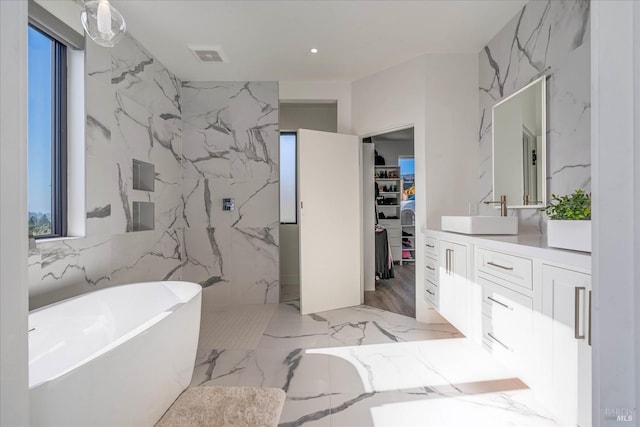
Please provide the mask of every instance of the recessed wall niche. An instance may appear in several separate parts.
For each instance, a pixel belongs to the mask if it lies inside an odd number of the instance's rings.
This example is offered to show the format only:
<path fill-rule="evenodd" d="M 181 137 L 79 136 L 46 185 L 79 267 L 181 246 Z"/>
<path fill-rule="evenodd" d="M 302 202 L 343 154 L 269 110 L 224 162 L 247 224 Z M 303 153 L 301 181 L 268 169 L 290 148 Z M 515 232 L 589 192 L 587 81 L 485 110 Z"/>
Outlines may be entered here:
<path fill-rule="evenodd" d="M 155 168 L 153 164 L 145 162 L 135 159 L 133 159 L 133 189 L 138 190 L 154 192 L 155 172 Z"/>
<path fill-rule="evenodd" d="M 133 201 L 133 231 L 138 231 L 153 230 L 155 225 L 154 210 L 154 203 L 150 202 L 141 202 Z"/>

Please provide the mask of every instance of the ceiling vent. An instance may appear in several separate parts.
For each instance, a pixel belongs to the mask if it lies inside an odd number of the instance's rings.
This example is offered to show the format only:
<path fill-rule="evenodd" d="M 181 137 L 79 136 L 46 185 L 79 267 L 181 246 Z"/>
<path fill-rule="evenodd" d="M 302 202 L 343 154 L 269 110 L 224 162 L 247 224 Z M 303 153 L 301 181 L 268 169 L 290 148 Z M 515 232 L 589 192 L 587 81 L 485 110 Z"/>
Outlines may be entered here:
<path fill-rule="evenodd" d="M 200 62 L 205 63 L 227 63 L 228 61 L 225 55 L 222 51 L 220 47 L 216 46 L 200 46 L 188 45 L 188 47 Z"/>

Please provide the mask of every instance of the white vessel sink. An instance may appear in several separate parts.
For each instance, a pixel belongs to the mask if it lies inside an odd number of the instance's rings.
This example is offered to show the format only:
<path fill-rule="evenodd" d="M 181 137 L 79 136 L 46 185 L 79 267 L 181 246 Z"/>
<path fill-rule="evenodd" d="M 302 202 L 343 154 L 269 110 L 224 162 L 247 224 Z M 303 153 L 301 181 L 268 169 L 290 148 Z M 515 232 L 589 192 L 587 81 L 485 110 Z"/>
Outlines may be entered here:
<path fill-rule="evenodd" d="M 514 216 L 509 216 L 505 217 L 499 216 L 442 216 L 441 221 L 441 230 L 466 234 L 507 235 L 513 235 L 518 234 L 518 218 Z"/>

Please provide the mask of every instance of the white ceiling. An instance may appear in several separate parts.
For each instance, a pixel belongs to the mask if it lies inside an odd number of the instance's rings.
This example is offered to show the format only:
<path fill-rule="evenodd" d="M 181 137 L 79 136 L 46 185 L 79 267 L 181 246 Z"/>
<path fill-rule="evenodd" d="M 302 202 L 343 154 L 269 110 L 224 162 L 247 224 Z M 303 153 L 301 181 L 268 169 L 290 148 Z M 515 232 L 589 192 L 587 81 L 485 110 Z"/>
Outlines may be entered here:
<path fill-rule="evenodd" d="M 476 53 L 526 4 L 526 0 L 358 1 L 218 1 L 112 0 L 112 4 L 124 15 L 130 33 L 182 80 L 355 80 L 426 53 Z M 221 46 L 231 63 L 225 64 L 200 64 L 187 48 L 187 44 Z M 308 52 L 311 47 L 319 48 L 319 53 L 314 55 Z M 41 3 L 63 3 L 59 1 L 40 0 Z"/>

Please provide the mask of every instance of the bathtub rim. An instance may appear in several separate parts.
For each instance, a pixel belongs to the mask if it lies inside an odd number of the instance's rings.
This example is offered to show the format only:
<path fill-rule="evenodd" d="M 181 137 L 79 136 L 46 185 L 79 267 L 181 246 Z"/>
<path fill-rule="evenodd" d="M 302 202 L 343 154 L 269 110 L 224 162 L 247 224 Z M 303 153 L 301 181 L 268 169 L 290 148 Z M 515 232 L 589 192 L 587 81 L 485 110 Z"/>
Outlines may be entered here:
<path fill-rule="evenodd" d="M 202 291 L 202 285 L 194 282 L 175 280 L 171 281 L 150 281 L 129 283 L 111 286 L 89 291 L 42 306 L 29 311 L 28 315 L 40 312 L 45 309 L 49 308 L 84 297 L 90 294 L 96 294 L 115 290 L 124 287 L 139 285 L 152 284 L 152 283 L 165 285 L 173 283 L 194 285 L 200 288 L 192 297 L 192 298 Z M 187 300 L 183 302 L 189 301 Z"/>
<path fill-rule="evenodd" d="M 128 341 L 143 333 L 169 316 L 180 308 L 186 305 L 202 295 L 202 286 L 194 282 L 178 281 L 148 281 L 121 285 L 105 288 L 71 297 L 61 301 L 44 306 L 29 312 L 29 315 L 36 312 L 82 297 L 95 292 L 109 291 L 114 289 L 142 284 L 166 284 L 173 283 L 190 284 L 198 287 L 195 292 L 189 299 L 179 302 L 156 314 L 152 317 L 136 327 L 132 329 L 115 340 L 66 369 L 62 370 L 54 375 L 50 376 L 43 380 L 33 384 L 28 383 L 28 391 L 54 381 L 72 372 L 82 366 L 95 359 L 99 358 L 113 350 L 123 343 Z M 28 364 L 31 362 L 29 354 Z"/>

